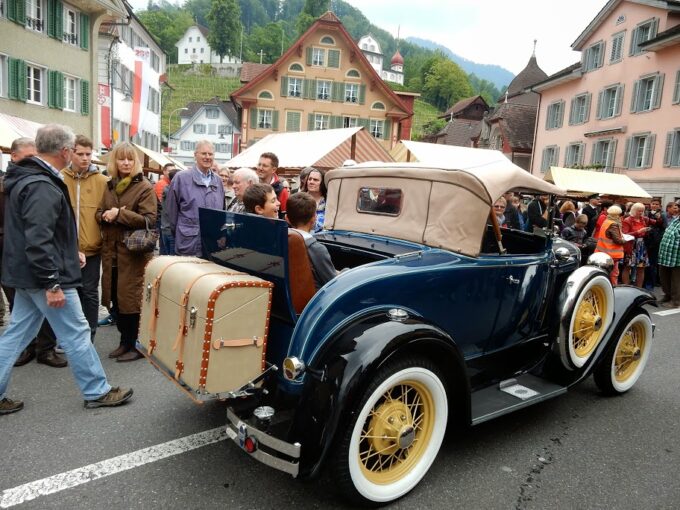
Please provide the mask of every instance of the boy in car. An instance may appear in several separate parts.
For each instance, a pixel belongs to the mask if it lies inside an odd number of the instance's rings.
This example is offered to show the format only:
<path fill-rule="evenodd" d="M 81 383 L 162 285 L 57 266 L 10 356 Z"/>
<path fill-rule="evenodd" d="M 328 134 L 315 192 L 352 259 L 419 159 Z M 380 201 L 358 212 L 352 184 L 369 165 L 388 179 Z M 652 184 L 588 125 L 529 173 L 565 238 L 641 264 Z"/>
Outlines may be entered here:
<path fill-rule="evenodd" d="M 280 205 L 275 192 L 272 186 L 268 184 L 257 183 L 250 186 L 243 195 L 243 201 L 245 212 L 259 215 L 270 218 L 277 219 Z"/>
<path fill-rule="evenodd" d="M 317 204 L 315 199 L 309 194 L 305 192 L 299 192 L 289 196 L 287 204 L 287 219 L 293 230 L 298 231 L 304 239 L 311 264 L 315 285 L 317 290 L 337 275 L 337 271 L 333 265 L 327 248 L 316 240 L 310 233 L 315 225 Z"/>

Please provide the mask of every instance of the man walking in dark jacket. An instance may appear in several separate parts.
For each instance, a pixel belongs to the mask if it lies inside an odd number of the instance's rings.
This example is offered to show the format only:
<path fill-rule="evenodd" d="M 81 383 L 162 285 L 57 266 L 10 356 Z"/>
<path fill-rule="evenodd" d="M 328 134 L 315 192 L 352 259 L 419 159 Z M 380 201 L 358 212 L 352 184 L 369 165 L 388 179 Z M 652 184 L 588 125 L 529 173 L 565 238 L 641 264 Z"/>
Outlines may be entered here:
<path fill-rule="evenodd" d="M 6 210 L 2 284 L 16 289 L 13 311 L 9 326 L 0 338 L 0 415 L 23 409 L 23 402 L 11 400 L 6 395 L 13 364 L 19 355 L 38 331 L 43 318 L 47 318 L 65 351 L 74 377 L 84 397 L 86 408 L 121 405 L 131 397 L 132 389 L 112 388 L 108 383 L 99 358 L 90 340 L 90 327 L 84 316 L 77 291 L 81 283 L 81 266 L 85 261 L 85 255 L 79 252 L 76 225 L 67 190 L 59 170 L 69 164 L 76 137 L 68 127 L 48 124 L 37 131 L 36 141 L 37 156 L 23 159 L 8 171 L 4 183 L 7 206 Z"/>

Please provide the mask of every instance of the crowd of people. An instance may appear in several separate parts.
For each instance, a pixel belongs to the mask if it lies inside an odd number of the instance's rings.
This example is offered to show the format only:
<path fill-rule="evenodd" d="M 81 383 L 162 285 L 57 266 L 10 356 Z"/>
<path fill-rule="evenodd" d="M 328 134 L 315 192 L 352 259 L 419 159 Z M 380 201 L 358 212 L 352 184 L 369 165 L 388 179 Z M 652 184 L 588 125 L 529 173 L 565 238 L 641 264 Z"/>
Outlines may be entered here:
<path fill-rule="evenodd" d="M 581 209 L 580 214 L 572 200 L 566 200 L 560 207 L 561 237 L 574 243 L 582 249 L 584 262 L 592 252 L 602 252 L 611 256 L 615 263 L 609 277 L 613 285 L 628 284 L 651 290 L 659 284 L 663 292 L 661 307 L 680 307 L 680 205 L 676 202 L 669 202 L 663 211 L 659 198 L 652 199 L 649 204 L 626 202 L 618 204 L 593 196 Z"/>
<path fill-rule="evenodd" d="M 213 144 L 207 140 L 196 143 L 194 166 L 181 172 L 171 164 L 166 164 L 156 184 L 145 178 L 137 151 L 130 142 L 122 142 L 111 148 L 104 171 L 92 163 L 92 141 L 64 126 L 53 124 L 39 128 L 35 140 L 22 138 L 14 141 L 7 173 L 1 176 L 0 211 L 4 225 L 0 239 L 2 254 L 2 285 L 10 307 L 10 322 L 0 338 L 0 415 L 20 411 L 24 403 L 6 396 L 12 369 L 34 360 L 53 367 L 70 366 L 87 408 L 123 405 L 134 394 L 131 388 L 112 387 L 108 382 L 94 345 L 97 326 L 115 324 L 119 333 L 119 345 L 107 355 L 118 362 L 132 362 L 143 356 L 136 348 L 139 326 L 145 266 L 153 256 L 153 250 L 140 250 L 128 242 L 135 231 L 157 231 L 160 255 L 202 256 L 198 210 L 203 207 L 250 213 L 276 219 L 288 218 L 290 228 L 302 234 L 308 251 L 315 283 L 318 289 L 336 274 L 326 249 L 310 235 L 323 227 L 326 193 L 323 171 L 311 167 L 304 170 L 300 190 L 291 197 L 288 183 L 277 176 L 279 161 L 275 153 L 262 153 L 256 169 L 243 168 L 233 171 L 216 165 Z M 110 311 L 109 317 L 98 321 L 100 303 Z"/>

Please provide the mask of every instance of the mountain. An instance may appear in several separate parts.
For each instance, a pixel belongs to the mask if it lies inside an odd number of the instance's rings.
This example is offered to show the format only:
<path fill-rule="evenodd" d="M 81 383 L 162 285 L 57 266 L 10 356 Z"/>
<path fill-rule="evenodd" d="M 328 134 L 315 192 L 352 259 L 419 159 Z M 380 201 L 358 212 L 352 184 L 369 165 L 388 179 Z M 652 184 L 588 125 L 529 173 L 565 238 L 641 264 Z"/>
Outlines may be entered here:
<path fill-rule="evenodd" d="M 440 50 L 463 69 L 468 74 L 473 73 L 479 78 L 484 79 L 491 82 L 500 90 L 507 86 L 515 76 L 513 73 L 497 65 L 480 64 L 464 58 L 454 53 L 448 48 L 432 41 L 415 37 L 407 37 L 408 41 L 431 50 Z"/>

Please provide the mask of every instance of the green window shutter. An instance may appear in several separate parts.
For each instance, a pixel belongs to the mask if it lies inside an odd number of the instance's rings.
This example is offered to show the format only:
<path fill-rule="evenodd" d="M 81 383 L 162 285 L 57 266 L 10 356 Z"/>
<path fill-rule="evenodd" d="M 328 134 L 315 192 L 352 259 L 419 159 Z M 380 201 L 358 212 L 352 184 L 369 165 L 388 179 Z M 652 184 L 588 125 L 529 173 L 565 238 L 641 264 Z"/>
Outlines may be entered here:
<path fill-rule="evenodd" d="M 303 79 L 303 85 L 302 96 L 305 100 L 310 98 L 310 90 L 311 86 L 310 84 L 311 80 L 305 79 Z"/>
<path fill-rule="evenodd" d="M 25 61 L 18 59 L 8 58 L 8 98 L 25 102 L 27 99 L 27 70 Z"/>
<path fill-rule="evenodd" d="M 18 99 L 18 88 L 17 65 L 18 60 L 10 57 L 8 60 L 8 95 L 9 99 Z"/>
<path fill-rule="evenodd" d="M 633 113 L 637 112 L 638 108 L 638 103 L 637 99 L 639 91 L 639 80 L 635 81 L 631 98 L 631 106 L 630 110 L 632 114 Z"/>
<path fill-rule="evenodd" d="M 389 140 L 391 136 L 392 121 L 388 118 L 387 117 L 384 121 L 384 138 L 385 140 Z"/>
<path fill-rule="evenodd" d="M 328 67 L 333 68 L 339 68 L 340 66 L 340 50 L 330 49 L 328 51 Z"/>
<path fill-rule="evenodd" d="M 301 116 L 300 112 L 287 112 L 286 121 L 286 132 L 300 132 L 300 124 Z"/>
<path fill-rule="evenodd" d="M 55 5 L 57 2 L 57 0 L 48 0 L 47 5 L 47 29 L 46 31 L 48 36 L 53 38 L 56 37 L 55 34 L 56 17 L 55 14 Z M 50 93 L 48 91 L 48 98 L 50 97 Z M 48 80 L 49 83 L 49 77 Z M 49 105 L 49 99 L 48 102 Z"/>
<path fill-rule="evenodd" d="M 257 129 L 258 112 L 257 108 L 251 107 L 250 110 L 250 128 L 252 129 Z"/>
<path fill-rule="evenodd" d="M 631 35 L 631 39 L 629 51 L 629 56 L 632 56 L 636 54 L 637 41 L 639 30 L 639 28 L 635 28 L 632 33 Z"/>
<path fill-rule="evenodd" d="M 332 82 L 332 92 L 331 97 L 333 102 L 344 102 L 344 87 L 345 89 L 344 83 L 340 82 Z"/>
<path fill-rule="evenodd" d="M 366 85 L 362 84 L 361 84 L 359 88 L 359 103 L 363 105 L 364 103 L 365 105 L 366 88 Z"/>
<path fill-rule="evenodd" d="M 80 47 L 85 50 L 89 50 L 90 19 L 88 15 L 80 12 Z"/>
<path fill-rule="evenodd" d="M 281 97 L 287 97 L 288 95 L 288 83 L 289 81 L 287 76 L 282 76 L 281 79 L 281 88 L 280 93 Z"/>
<path fill-rule="evenodd" d="M 55 98 L 55 107 L 60 109 L 64 109 L 64 77 L 63 73 L 59 72 L 55 72 L 56 87 Z"/>
<path fill-rule="evenodd" d="M 311 47 L 307 47 L 306 50 L 306 64 L 309 66 L 313 65 L 312 64 L 313 53 L 313 49 Z"/>
<path fill-rule="evenodd" d="M 666 143 L 664 155 L 663 166 L 666 167 L 670 167 L 672 154 L 673 142 L 676 135 L 676 131 L 672 131 L 667 134 Z"/>
<path fill-rule="evenodd" d="M 335 129 L 342 128 L 343 126 L 343 117 L 341 116 L 331 116 L 330 121 L 330 127 L 331 129 Z"/>
<path fill-rule="evenodd" d="M 596 113 L 596 117 L 598 120 L 602 118 L 602 107 L 603 107 L 602 103 L 603 95 L 603 91 L 600 91 L 598 95 L 598 99 Z"/>
<path fill-rule="evenodd" d="M 277 110 L 273 110 L 272 113 L 272 130 L 274 131 L 278 131 L 279 129 L 279 111 Z"/>
<path fill-rule="evenodd" d="M 618 116 L 621 114 L 624 92 L 624 85 L 622 84 L 618 86 L 617 91 L 617 102 L 616 104 L 614 116 Z"/>
<path fill-rule="evenodd" d="M 680 70 L 676 72 L 675 84 L 674 88 L 673 101 L 672 99 L 673 104 L 675 104 L 680 103 Z"/>
<path fill-rule="evenodd" d="M 313 131 L 315 128 L 314 118 L 314 114 L 313 113 L 309 113 L 311 114 L 308 114 L 308 131 Z"/>
<path fill-rule="evenodd" d="M 7 9 L 7 15 L 9 19 L 20 25 L 25 25 L 26 21 L 26 15 L 25 0 L 8 0 Z"/>
<path fill-rule="evenodd" d="M 80 85 L 81 83 L 81 114 L 86 115 L 90 114 L 90 82 L 87 80 L 81 80 Z"/>
<path fill-rule="evenodd" d="M 657 109 L 660 107 L 664 83 L 664 74 L 658 74 L 655 80 L 655 89 L 654 93 L 655 95 L 653 99 L 653 109 Z"/>
<path fill-rule="evenodd" d="M 569 118 L 568 123 L 569 125 L 573 125 L 575 123 L 575 119 L 576 99 L 572 98 L 571 102 Z"/>
<path fill-rule="evenodd" d="M 647 139 L 647 143 L 645 147 L 645 152 L 643 156 L 643 168 L 650 168 L 652 165 L 656 139 L 656 134 L 650 134 Z"/>
<path fill-rule="evenodd" d="M 631 139 L 630 137 L 626 139 L 624 154 L 623 167 L 625 168 L 629 168 L 630 162 Z"/>
<path fill-rule="evenodd" d="M 370 125 L 370 120 L 366 118 L 359 118 L 358 121 L 358 126 L 368 129 Z"/>
<path fill-rule="evenodd" d="M 63 4 L 58 0 L 53 0 L 55 5 L 54 12 L 55 23 L 54 21 L 55 29 L 55 33 L 54 37 L 59 40 L 63 40 L 63 26 L 64 22 L 63 19 L 64 15 L 64 11 Z"/>
<path fill-rule="evenodd" d="M 55 108 L 55 95 L 56 91 L 55 80 L 55 75 L 56 71 L 48 70 L 47 75 L 47 103 L 49 108 Z"/>
<path fill-rule="evenodd" d="M 585 123 L 589 121 L 590 109 L 592 99 L 592 95 L 591 93 L 587 93 L 585 99 L 585 110 L 583 122 Z"/>

